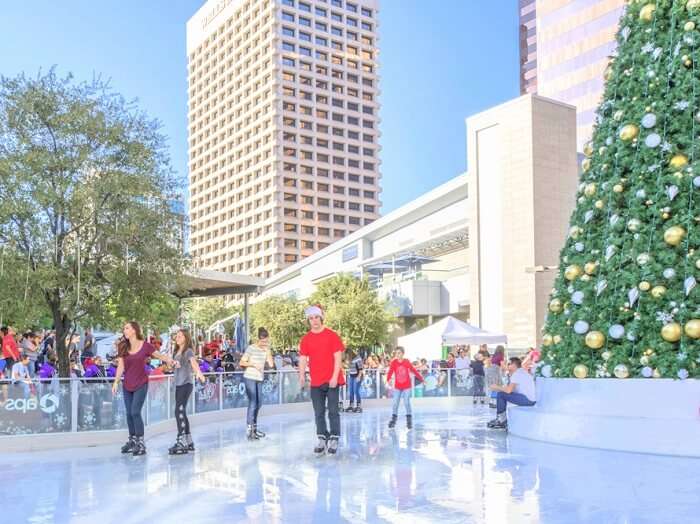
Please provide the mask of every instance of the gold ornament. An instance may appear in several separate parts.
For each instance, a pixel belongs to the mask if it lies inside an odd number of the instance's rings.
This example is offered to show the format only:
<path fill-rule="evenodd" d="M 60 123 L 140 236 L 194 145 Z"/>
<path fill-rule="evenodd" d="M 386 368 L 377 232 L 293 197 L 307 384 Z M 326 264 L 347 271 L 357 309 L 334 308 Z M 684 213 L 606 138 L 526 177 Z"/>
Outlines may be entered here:
<path fill-rule="evenodd" d="M 691 338 L 696 339 L 700 338 L 700 319 L 693 319 L 688 321 L 685 325 L 684 329 L 686 336 Z"/>
<path fill-rule="evenodd" d="M 674 246 L 679 245 L 682 241 L 686 233 L 684 229 L 680 226 L 673 226 L 664 231 L 664 241 L 668 244 Z"/>
<path fill-rule="evenodd" d="M 582 379 L 586 378 L 588 374 L 588 367 L 582 364 L 577 364 L 574 368 L 573 372 L 575 377 L 581 379 Z"/>
<path fill-rule="evenodd" d="M 549 304 L 549 310 L 554 313 L 557 313 L 561 312 L 562 308 L 563 307 L 561 302 L 559 299 L 555 298 L 555 299 L 551 300 Z"/>
<path fill-rule="evenodd" d="M 583 148 L 583 152 L 586 157 L 591 157 L 593 153 L 593 147 L 591 142 L 590 141 L 585 144 Z"/>
<path fill-rule="evenodd" d="M 692 21 L 688 21 L 684 26 L 684 30 L 687 31 L 693 31 L 695 28 L 695 23 Z"/>
<path fill-rule="evenodd" d="M 614 375 L 618 378 L 623 379 L 628 378 L 629 374 L 629 371 L 626 365 L 622 364 L 618 364 L 614 369 Z"/>
<path fill-rule="evenodd" d="M 604 206 L 604 202 L 601 200 L 597 200 L 594 205 L 596 209 L 602 209 Z"/>
<path fill-rule="evenodd" d="M 659 298 L 665 294 L 666 290 L 667 289 L 663 286 L 659 285 L 652 288 L 651 293 L 651 295 L 655 298 Z"/>
<path fill-rule="evenodd" d="M 562 341 L 562 337 L 559 335 L 555 335 L 553 338 L 553 342 L 554 344 L 558 344 Z"/>
<path fill-rule="evenodd" d="M 680 340 L 682 331 L 680 324 L 674 322 L 664 325 L 661 331 L 661 335 L 664 340 L 668 342 L 676 342 Z"/>
<path fill-rule="evenodd" d="M 670 214 L 666 212 L 665 212 L 663 213 L 662 214 L 662 219 L 667 220 L 670 218 Z"/>
<path fill-rule="evenodd" d="M 680 170 L 684 168 L 688 163 L 688 157 L 684 154 L 680 153 L 673 156 L 669 162 L 670 167 L 675 170 Z"/>
<path fill-rule="evenodd" d="M 688 1 L 686 5 L 686 9 L 689 11 L 700 9 L 700 0 L 688 0 Z"/>
<path fill-rule="evenodd" d="M 582 271 L 580 266 L 574 264 L 569 266 L 565 270 L 565 278 L 570 281 L 573 281 L 581 275 Z"/>
<path fill-rule="evenodd" d="M 611 64 L 607 66 L 604 73 L 604 78 L 606 81 L 610 81 L 613 77 L 613 69 L 612 64 Z"/>
<path fill-rule="evenodd" d="M 607 149 L 607 147 L 605 146 L 601 146 L 598 151 L 599 155 L 604 155 L 606 153 Z"/>
<path fill-rule="evenodd" d="M 645 355 L 648 356 L 653 356 L 654 354 L 654 353 L 653 349 L 649 348 L 647 348 L 644 352 Z"/>
<path fill-rule="evenodd" d="M 584 265 L 584 270 L 587 275 L 593 275 L 596 271 L 598 266 L 597 262 L 589 262 Z"/>
<path fill-rule="evenodd" d="M 657 378 L 655 379 L 661 378 L 661 375 L 658 369 L 654 369 L 653 372 L 653 378 Z"/>
<path fill-rule="evenodd" d="M 590 281 L 591 277 L 589 275 L 585 274 L 580 277 L 582 281 L 586 282 Z"/>
<path fill-rule="evenodd" d="M 605 343 L 605 336 L 602 332 L 598 331 L 590 331 L 585 338 L 585 342 L 588 347 L 592 349 L 600 349 Z"/>
<path fill-rule="evenodd" d="M 584 173 L 589 171 L 591 167 L 591 162 L 590 158 L 587 158 L 583 160 L 581 166 L 582 170 Z"/>
<path fill-rule="evenodd" d="M 639 283 L 638 288 L 642 291 L 647 291 L 651 288 L 651 284 L 650 283 L 646 281 L 643 281 Z"/>
<path fill-rule="evenodd" d="M 591 197 L 596 193 L 597 187 L 595 183 L 590 183 L 585 186 L 584 192 L 585 196 L 590 197 Z"/>
<path fill-rule="evenodd" d="M 569 236 L 574 239 L 577 239 L 579 236 L 583 231 L 579 226 L 572 226 L 569 231 Z"/>
<path fill-rule="evenodd" d="M 543 346 L 549 346 L 551 345 L 553 341 L 553 337 L 551 335 L 547 334 L 546 333 L 543 337 L 542 342 Z"/>
<path fill-rule="evenodd" d="M 624 186 L 621 184 L 617 184 L 613 186 L 613 191 L 616 193 L 622 193 L 624 190 Z"/>
<path fill-rule="evenodd" d="M 619 133 L 620 139 L 624 142 L 630 142 L 634 139 L 639 135 L 639 128 L 634 124 L 628 124 L 623 126 Z"/>
<path fill-rule="evenodd" d="M 640 10 L 639 19 L 643 22 L 647 23 L 653 21 L 654 13 L 657 7 L 653 4 L 647 4 Z"/>

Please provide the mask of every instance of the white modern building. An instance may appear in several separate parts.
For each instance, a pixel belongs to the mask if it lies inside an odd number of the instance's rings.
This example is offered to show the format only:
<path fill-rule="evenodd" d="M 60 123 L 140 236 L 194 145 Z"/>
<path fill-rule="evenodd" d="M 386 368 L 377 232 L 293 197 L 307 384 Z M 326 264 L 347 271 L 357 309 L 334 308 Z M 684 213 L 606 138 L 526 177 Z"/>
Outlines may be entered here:
<path fill-rule="evenodd" d="M 367 276 L 385 298 L 391 302 L 403 322 L 403 328 L 409 332 L 417 319 L 425 319 L 430 323 L 450 314 L 487 330 L 508 335 L 510 347 L 525 347 L 538 344 L 555 272 L 546 269 L 556 267 L 574 205 L 578 173 L 576 149 L 576 112 L 575 107 L 534 95 L 525 95 L 467 119 L 468 172 L 453 179 L 267 280 L 263 295 L 286 295 L 302 300 L 310 296 L 318 283 L 339 273 Z"/>

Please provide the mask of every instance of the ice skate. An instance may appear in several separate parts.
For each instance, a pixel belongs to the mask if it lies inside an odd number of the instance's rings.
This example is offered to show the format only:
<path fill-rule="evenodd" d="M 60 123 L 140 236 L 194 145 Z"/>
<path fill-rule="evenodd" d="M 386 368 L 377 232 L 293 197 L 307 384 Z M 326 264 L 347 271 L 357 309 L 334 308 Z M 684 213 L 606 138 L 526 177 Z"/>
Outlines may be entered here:
<path fill-rule="evenodd" d="M 135 437 L 135 444 L 132 452 L 134 457 L 135 456 L 139 456 L 147 454 L 146 453 L 145 440 L 143 436 L 139 437 Z"/>
<path fill-rule="evenodd" d="M 354 410 L 355 413 L 362 413 L 362 409 L 360 405 L 358 405 Z"/>
<path fill-rule="evenodd" d="M 406 426 L 409 430 L 413 429 L 412 419 L 412 415 L 406 415 Z"/>
<path fill-rule="evenodd" d="M 346 408 L 345 412 L 354 412 L 355 410 L 354 405 L 351 403 L 347 409 Z"/>
<path fill-rule="evenodd" d="M 188 449 L 186 443 L 185 437 L 182 434 L 177 437 L 176 443 L 171 447 L 170 447 L 168 451 L 170 455 L 179 455 L 188 453 Z"/>
<path fill-rule="evenodd" d="M 258 424 L 254 424 L 253 427 L 253 432 L 255 436 L 257 439 L 261 439 L 265 437 L 267 435 L 263 432 L 258 430 L 257 425 Z"/>
<path fill-rule="evenodd" d="M 185 440 L 187 447 L 188 451 L 192 451 L 191 452 L 195 451 L 195 447 L 192 438 L 191 434 L 187 433 L 186 435 L 185 433 Z"/>
<path fill-rule="evenodd" d="M 137 437 L 131 436 L 130 436 L 128 441 L 121 447 L 121 453 L 123 454 L 132 453 L 135 445 L 135 438 Z"/>
<path fill-rule="evenodd" d="M 328 454 L 336 454 L 338 449 L 338 438 L 331 437 L 328 441 L 327 450 Z"/>
<path fill-rule="evenodd" d="M 248 425 L 247 427 L 246 436 L 247 440 L 251 441 L 256 440 L 258 440 L 258 437 L 256 435 L 253 425 Z"/>
<path fill-rule="evenodd" d="M 315 452 L 318 456 L 319 455 L 323 454 L 326 450 L 327 442 L 326 436 L 322 436 L 318 435 L 318 441 L 314 449 L 314 454 Z"/>

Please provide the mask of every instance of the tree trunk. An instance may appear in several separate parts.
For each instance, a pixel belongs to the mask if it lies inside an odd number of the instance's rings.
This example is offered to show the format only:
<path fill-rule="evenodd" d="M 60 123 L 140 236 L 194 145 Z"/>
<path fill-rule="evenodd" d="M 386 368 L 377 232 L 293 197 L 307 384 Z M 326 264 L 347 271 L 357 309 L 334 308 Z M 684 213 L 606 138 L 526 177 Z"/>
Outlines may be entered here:
<path fill-rule="evenodd" d="M 61 314 L 60 305 L 55 304 L 51 304 L 51 308 L 54 321 L 54 328 L 56 332 L 55 346 L 58 362 L 59 378 L 70 378 L 70 359 L 68 347 L 66 344 L 66 338 L 69 333 L 69 328 L 70 324 L 65 316 Z"/>

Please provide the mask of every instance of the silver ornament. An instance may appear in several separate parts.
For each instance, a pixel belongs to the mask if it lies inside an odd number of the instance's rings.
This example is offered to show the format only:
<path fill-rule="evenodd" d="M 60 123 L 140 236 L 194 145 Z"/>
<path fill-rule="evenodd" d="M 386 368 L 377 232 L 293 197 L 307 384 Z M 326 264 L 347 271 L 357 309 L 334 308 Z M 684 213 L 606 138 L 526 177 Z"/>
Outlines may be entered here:
<path fill-rule="evenodd" d="M 624 327 L 619 324 L 615 324 L 610 327 L 608 332 L 611 338 L 616 339 L 620 339 L 624 335 L 625 331 Z"/>
<path fill-rule="evenodd" d="M 659 134 L 655 133 L 650 133 L 645 139 L 645 145 L 650 148 L 655 148 L 659 146 L 661 142 L 661 138 Z"/>
<path fill-rule="evenodd" d="M 684 380 L 688 378 L 689 376 L 689 372 L 685 369 L 680 369 L 677 374 L 678 378 L 682 380 Z"/>
<path fill-rule="evenodd" d="M 653 376 L 653 371 L 651 367 L 645 366 L 641 371 L 642 376 L 646 378 L 649 378 Z"/>
<path fill-rule="evenodd" d="M 639 219 L 633 218 L 634 219 L 630 219 L 627 223 L 627 228 L 630 232 L 634 232 L 638 231 L 641 226 L 641 222 Z"/>
<path fill-rule="evenodd" d="M 697 283 L 696 279 L 692 276 L 685 278 L 684 285 L 685 295 L 688 296 L 692 290 L 696 287 Z"/>
<path fill-rule="evenodd" d="M 583 320 L 580 320 L 574 323 L 574 332 L 577 334 L 581 335 L 587 333 L 589 329 L 589 323 Z"/>
<path fill-rule="evenodd" d="M 639 297 L 639 290 L 635 287 L 628 292 L 628 297 L 630 306 L 628 307 L 633 307 Z"/>
<path fill-rule="evenodd" d="M 604 351 L 601 355 L 602 359 L 606 361 L 610 359 L 611 355 L 612 354 L 608 351 Z"/>
<path fill-rule="evenodd" d="M 643 127 L 648 129 L 653 127 L 656 125 L 657 119 L 656 115 L 652 113 L 648 113 L 646 114 L 645 114 L 641 121 L 641 123 Z"/>
<path fill-rule="evenodd" d="M 693 183 L 694 187 L 699 188 L 700 188 L 700 176 L 696 176 L 695 178 L 694 176 Z"/>
<path fill-rule="evenodd" d="M 679 191 L 678 187 L 674 185 L 672 185 L 666 187 L 666 193 L 670 200 L 673 201 L 673 200 L 677 195 Z"/>
<path fill-rule="evenodd" d="M 583 303 L 584 297 L 584 293 L 581 291 L 577 291 L 572 294 L 572 295 L 571 299 L 573 303 L 579 305 Z"/>
<path fill-rule="evenodd" d="M 669 279 L 669 280 L 674 278 L 676 273 L 674 269 L 672 268 L 666 268 L 663 272 L 663 274 L 664 278 Z"/>
<path fill-rule="evenodd" d="M 636 191 L 635 196 L 640 199 L 642 199 L 646 198 L 646 193 L 644 189 L 640 189 Z"/>
<path fill-rule="evenodd" d="M 548 365 L 544 365 L 541 369 L 541 373 L 543 377 L 548 378 L 552 376 L 552 370 L 551 365 L 547 364 Z"/>
<path fill-rule="evenodd" d="M 580 242 L 577 242 L 574 246 L 575 250 L 578 252 L 583 252 L 584 248 L 584 244 Z"/>
<path fill-rule="evenodd" d="M 596 296 L 600 296 L 601 293 L 606 289 L 607 285 L 607 281 L 605 280 L 600 280 L 596 285 Z"/>
<path fill-rule="evenodd" d="M 649 254 L 645 253 L 641 253 L 636 259 L 637 264 L 641 266 L 644 265 L 648 264 L 650 260 L 650 258 Z"/>

